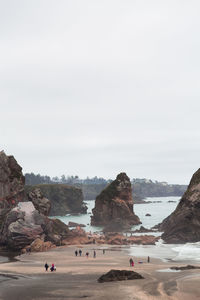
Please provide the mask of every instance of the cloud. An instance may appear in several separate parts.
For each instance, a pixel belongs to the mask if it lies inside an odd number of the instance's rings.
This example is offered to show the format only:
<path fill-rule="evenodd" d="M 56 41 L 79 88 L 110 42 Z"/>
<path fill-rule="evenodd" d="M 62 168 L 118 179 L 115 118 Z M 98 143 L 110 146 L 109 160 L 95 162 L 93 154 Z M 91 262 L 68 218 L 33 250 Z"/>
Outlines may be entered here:
<path fill-rule="evenodd" d="M 0 1 L 0 96 L 1 112 L 0 125 L 1 147 L 9 154 L 13 154 L 23 167 L 25 172 L 38 172 L 51 175 L 76 174 L 83 177 L 95 175 L 114 178 L 119 171 L 126 171 L 130 177 L 145 177 L 172 182 L 187 183 L 193 172 L 198 168 L 200 147 L 199 138 L 199 73 L 200 61 L 199 57 L 200 43 L 198 38 L 200 22 L 198 14 L 199 1 L 127 1 L 88 1 L 51 1 L 47 0 L 21 1 Z"/>

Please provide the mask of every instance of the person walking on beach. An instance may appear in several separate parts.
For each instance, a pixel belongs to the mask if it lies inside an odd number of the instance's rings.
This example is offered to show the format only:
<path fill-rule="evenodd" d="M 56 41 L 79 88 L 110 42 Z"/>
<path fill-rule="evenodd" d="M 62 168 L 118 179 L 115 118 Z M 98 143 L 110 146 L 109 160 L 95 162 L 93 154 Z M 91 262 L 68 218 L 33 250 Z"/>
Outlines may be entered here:
<path fill-rule="evenodd" d="M 52 273 L 54 270 L 54 266 L 55 266 L 53 262 L 52 265 L 50 269 Z"/>
<path fill-rule="evenodd" d="M 82 250 L 80 248 L 79 252 L 79 256 L 83 255 L 82 254 Z"/>
<path fill-rule="evenodd" d="M 96 251 L 94 249 L 93 258 L 96 258 Z"/>
<path fill-rule="evenodd" d="M 130 266 L 132 266 L 133 260 L 131 257 L 129 260 Z"/>
<path fill-rule="evenodd" d="M 77 249 L 75 252 L 75 256 L 77 257 L 78 253 Z"/>
<path fill-rule="evenodd" d="M 48 271 L 49 265 L 48 266 L 47 261 L 44 266 L 46 270 L 47 271 Z"/>
<path fill-rule="evenodd" d="M 147 262 L 150 263 L 150 257 L 148 255 Z"/>
<path fill-rule="evenodd" d="M 89 252 L 86 252 L 86 256 L 88 259 L 89 253 Z"/>

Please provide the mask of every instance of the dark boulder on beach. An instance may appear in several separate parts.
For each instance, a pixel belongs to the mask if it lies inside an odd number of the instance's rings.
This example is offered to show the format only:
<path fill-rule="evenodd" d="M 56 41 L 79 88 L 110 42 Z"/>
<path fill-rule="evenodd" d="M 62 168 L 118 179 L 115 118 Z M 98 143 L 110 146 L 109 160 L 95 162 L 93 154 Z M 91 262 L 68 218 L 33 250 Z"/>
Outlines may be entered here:
<path fill-rule="evenodd" d="M 193 175 L 187 190 L 184 194 L 176 208 L 174 212 L 165 219 L 164 219 L 162 223 L 157 226 L 160 231 L 164 231 L 162 238 L 166 243 L 180 243 L 195 242 L 200 241 L 200 168 Z"/>
<path fill-rule="evenodd" d="M 127 228 L 141 223 L 139 217 L 134 214 L 133 207 L 133 199 L 132 194 L 131 183 L 129 177 L 124 173 L 120 173 L 115 180 L 106 187 L 96 198 L 95 203 L 95 207 L 92 211 L 94 216 L 91 216 L 91 224 L 95 226 L 111 226 L 114 231 L 113 224 L 118 224 L 116 229 L 125 227 Z"/>
<path fill-rule="evenodd" d="M 181 271 L 195 269 L 200 269 L 200 266 L 186 265 L 187 266 L 176 267 L 174 266 L 169 268 L 172 270 Z"/>
<path fill-rule="evenodd" d="M 99 277 L 98 281 L 99 283 L 115 281 L 130 280 L 140 279 L 144 279 L 144 277 L 138 273 L 133 271 L 125 270 L 110 270 L 109 272 L 105 274 L 100 277 Z"/>

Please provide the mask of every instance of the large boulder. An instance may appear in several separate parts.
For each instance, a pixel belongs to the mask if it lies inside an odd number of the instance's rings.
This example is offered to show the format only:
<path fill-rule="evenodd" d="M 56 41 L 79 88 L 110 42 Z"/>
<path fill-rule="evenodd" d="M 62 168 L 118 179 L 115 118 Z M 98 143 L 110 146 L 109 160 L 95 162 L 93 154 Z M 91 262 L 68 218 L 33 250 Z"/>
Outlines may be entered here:
<path fill-rule="evenodd" d="M 57 219 L 51 219 L 39 213 L 39 211 L 35 209 L 33 203 L 29 201 L 30 202 L 23 202 L 19 203 L 16 207 L 9 211 L 9 212 L 6 216 L 1 233 L 1 244 L 5 245 L 8 248 L 14 250 L 19 250 L 24 248 L 30 244 L 37 239 L 40 239 L 46 242 L 48 241 L 58 246 L 61 245 L 63 240 L 69 238 L 72 234 L 69 229 L 67 225 Z"/>
<path fill-rule="evenodd" d="M 69 229 L 68 226 L 58 219 L 51 219 L 47 218 L 46 221 L 47 219 L 46 225 L 44 229 L 45 236 L 45 240 L 50 241 L 54 244 L 58 246 L 62 245 L 63 244 L 63 240 L 65 240 L 71 237 L 72 234 Z"/>
<path fill-rule="evenodd" d="M 140 279 L 144 279 L 144 277 L 138 273 L 133 271 L 127 270 L 113 270 L 115 269 L 111 270 L 105 274 L 104 274 L 100 277 L 99 277 L 98 281 L 99 283 L 115 281 L 130 280 Z"/>
<path fill-rule="evenodd" d="M 32 243 L 36 238 L 40 237 L 43 233 L 42 225 L 45 226 L 45 221 L 44 217 L 40 215 L 31 202 L 21 202 L 7 214 L 2 230 L 1 235 L 1 242 L 5 245 L 10 249 L 14 250 L 18 250 L 23 248 Z"/>
<path fill-rule="evenodd" d="M 63 216 L 67 214 L 76 213 L 87 213 L 87 208 L 84 202 L 83 201 L 83 194 L 81 189 L 77 187 L 71 186 L 64 184 L 39 184 L 41 185 L 31 186 L 25 186 L 25 190 L 28 194 L 34 190 L 39 189 L 41 193 L 44 197 L 49 199 L 51 203 L 50 216 Z"/>
<path fill-rule="evenodd" d="M 51 206 L 51 201 L 45 197 L 39 188 L 35 188 L 27 194 L 27 196 L 28 200 L 32 201 L 33 204 L 36 209 L 42 214 L 48 216 L 50 212 Z"/>
<path fill-rule="evenodd" d="M 97 226 L 102 226 L 116 223 L 117 225 L 116 231 L 119 230 L 119 227 L 126 228 L 141 223 L 138 217 L 134 214 L 133 207 L 133 199 L 132 194 L 131 183 L 129 177 L 124 173 L 120 173 L 115 180 L 106 187 L 97 197 L 95 203 L 95 208 L 92 210 L 93 214 L 91 218 L 91 224 Z M 112 225 L 112 232 L 114 229 Z"/>
<path fill-rule="evenodd" d="M 171 215 L 164 219 L 162 223 L 158 225 L 158 229 L 165 232 L 161 236 L 163 240 L 167 243 L 180 243 L 195 242 L 200 241 L 200 168 L 193 175 L 187 190 L 184 194 L 180 201 L 175 210 Z"/>

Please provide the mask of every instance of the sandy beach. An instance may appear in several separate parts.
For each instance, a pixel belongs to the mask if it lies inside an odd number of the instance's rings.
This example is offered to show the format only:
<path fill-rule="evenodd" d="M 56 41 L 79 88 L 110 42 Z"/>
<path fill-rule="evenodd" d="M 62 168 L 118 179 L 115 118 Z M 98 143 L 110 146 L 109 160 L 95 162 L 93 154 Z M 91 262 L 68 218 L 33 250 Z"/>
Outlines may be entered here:
<path fill-rule="evenodd" d="M 146 257 L 133 257 L 135 264 L 134 268 L 129 266 L 129 260 L 128 249 L 123 247 L 111 246 L 86 245 L 84 246 L 78 246 L 58 247 L 47 252 L 26 254 L 21 255 L 16 262 L 4 263 L 0 265 L 0 299 L 18 300 L 41 299 L 50 299 L 54 300 L 59 299 L 68 299 L 73 300 L 80 299 L 103 300 L 120 299 L 139 299 L 143 300 L 148 299 L 180 299 L 184 300 L 188 299 L 193 300 L 199 299 L 200 289 L 199 284 L 200 270 L 189 270 L 177 272 L 164 272 L 162 271 L 174 265 L 178 266 L 186 264 L 166 262 L 156 259 L 151 259 L 149 264 Z M 120 269 L 133 270 L 141 274 L 146 279 L 104 283 L 98 283 L 97 279 L 102 275 L 111 269 Z M 45 261 L 50 265 L 54 262 L 57 268 L 56 272 L 45 272 L 44 267 Z M 74 251 L 81 248 L 83 252 L 82 257 L 75 257 Z M 93 258 L 93 252 L 95 248 L 98 257 Z M 87 250 L 90 254 L 88 260 L 85 255 Z M 107 248 L 103 255 L 103 248 Z M 144 263 L 137 263 L 140 261 Z"/>

